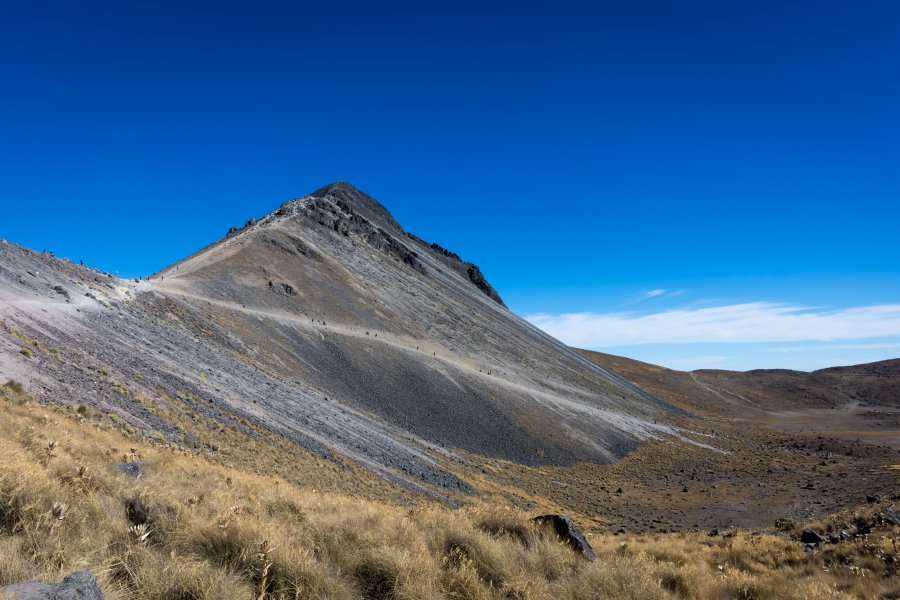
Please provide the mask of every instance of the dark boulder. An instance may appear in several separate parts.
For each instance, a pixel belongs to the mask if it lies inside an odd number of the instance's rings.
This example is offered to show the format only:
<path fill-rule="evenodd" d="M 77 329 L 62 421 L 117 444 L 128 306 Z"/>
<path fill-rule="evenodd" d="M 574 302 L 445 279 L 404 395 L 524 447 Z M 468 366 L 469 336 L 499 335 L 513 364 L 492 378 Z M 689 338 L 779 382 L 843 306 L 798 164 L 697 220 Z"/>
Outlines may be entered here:
<path fill-rule="evenodd" d="M 827 538 L 825 538 L 813 529 L 809 528 L 802 531 L 800 539 L 801 543 L 808 544 L 817 544 L 825 542 Z"/>
<path fill-rule="evenodd" d="M 547 514 L 534 517 L 534 521 L 539 523 L 551 525 L 554 529 L 557 535 L 577 552 L 581 552 L 588 560 L 595 561 L 596 557 L 591 546 L 578 528 L 568 516 L 557 514 Z"/>
<path fill-rule="evenodd" d="M 97 585 L 96 578 L 89 572 L 83 571 L 74 573 L 64 578 L 61 583 L 53 584 L 48 584 L 32 581 L 15 584 L 0 588 L 0 596 L 14 600 L 103 600 L 104 596 Z"/>

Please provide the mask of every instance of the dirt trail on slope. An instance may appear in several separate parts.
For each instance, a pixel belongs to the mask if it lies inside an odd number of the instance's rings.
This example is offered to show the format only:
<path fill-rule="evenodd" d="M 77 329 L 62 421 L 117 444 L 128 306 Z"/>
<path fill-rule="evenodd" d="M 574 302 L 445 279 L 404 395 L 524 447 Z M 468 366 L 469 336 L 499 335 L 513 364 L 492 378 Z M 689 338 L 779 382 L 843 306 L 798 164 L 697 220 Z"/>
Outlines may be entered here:
<path fill-rule="evenodd" d="M 329 321 L 324 325 L 313 320 L 279 311 L 255 309 L 232 301 L 214 299 L 198 295 L 173 287 L 163 286 L 155 282 L 154 289 L 162 293 L 184 297 L 200 302 L 218 306 L 230 310 L 294 325 L 323 335 L 330 332 L 350 337 L 365 339 L 372 342 L 380 343 L 447 363 L 472 374 L 488 378 L 487 370 L 493 371 L 501 367 L 496 364 L 490 365 L 486 363 L 481 367 L 474 361 L 466 361 L 446 347 L 404 336 L 398 336 L 389 332 L 372 328 L 359 328 Z M 502 379 L 499 374 L 491 376 Z"/>
<path fill-rule="evenodd" d="M 533 386 L 525 379 L 501 370 L 502 366 L 495 364 L 484 364 L 479 367 L 475 361 L 466 360 L 444 346 L 430 344 L 413 338 L 398 336 L 382 330 L 366 329 L 330 322 L 324 325 L 311 319 L 278 311 L 254 309 L 238 303 L 200 296 L 175 287 L 155 283 L 154 288 L 158 291 L 254 316 L 292 325 L 317 333 L 324 342 L 326 333 L 334 333 L 343 336 L 364 339 L 373 343 L 379 343 L 449 365 L 491 384 L 504 386 L 529 395 L 542 404 L 557 411 L 578 414 L 610 423 L 615 423 L 618 427 L 642 438 L 656 438 L 660 435 L 680 436 L 676 428 L 598 408 L 587 403 L 563 397 Z"/>

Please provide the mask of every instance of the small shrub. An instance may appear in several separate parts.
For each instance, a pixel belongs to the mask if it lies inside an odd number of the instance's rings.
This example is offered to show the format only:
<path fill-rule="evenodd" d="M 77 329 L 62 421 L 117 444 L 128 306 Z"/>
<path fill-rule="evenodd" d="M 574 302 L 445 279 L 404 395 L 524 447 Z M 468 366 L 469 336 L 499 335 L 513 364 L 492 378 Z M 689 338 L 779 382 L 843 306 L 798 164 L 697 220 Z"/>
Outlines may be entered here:
<path fill-rule="evenodd" d="M 524 515 L 518 512 L 493 508 L 483 509 L 477 513 L 474 520 L 476 527 L 494 536 L 507 536 L 522 543 L 525 547 L 529 547 L 532 542 L 533 533 Z"/>
<path fill-rule="evenodd" d="M 24 393 L 24 386 L 20 382 L 10 379 L 1 387 L 7 390 L 16 395 L 20 395 Z"/>
<path fill-rule="evenodd" d="M 32 358 L 33 357 L 33 353 L 30 349 L 26 347 L 22 347 L 19 353 L 28 358 Z"/>
<path fill-rule="evenodd" d="M 359 586 L 362 597 L 366 600 L 387 600 L 395 597 L 399 576 L 397 566 L 387 557 L 380 555 L 370 555 L 360 561 L 353 570 L 353 574 Z"/>
<path fill-rule="evenodd" d="M 471 566 L 482 580 L 494 587 L 501 587 L 508 578 L 509 574 L 503 562 L 472 532 L 451 531 L 446 538 L 444 548 L 444 560 L 446 565 L 458 568 Z"/>

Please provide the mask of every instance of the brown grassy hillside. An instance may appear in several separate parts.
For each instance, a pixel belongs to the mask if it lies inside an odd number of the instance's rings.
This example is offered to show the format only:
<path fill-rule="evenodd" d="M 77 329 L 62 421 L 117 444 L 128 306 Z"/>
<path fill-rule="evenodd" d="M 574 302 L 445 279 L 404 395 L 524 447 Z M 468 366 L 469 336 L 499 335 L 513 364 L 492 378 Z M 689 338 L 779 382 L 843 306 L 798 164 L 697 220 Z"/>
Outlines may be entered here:
<path fill-rule="evenodd" d="M 39 406 L 13 382 L 3 385 L 0 410 L 0 586 L 30 578 L 57 580 L 73 570 L 88 569 L 97 575 L 108 599 L 232 598 L 748 598 L 896 598 L 900 591 L 896 574 L 898 527 L 877 526 L 869 535 L 809 552 L 790 535 L 736 530 L 718 538 L 695 533 L 618 536 L 586 531 L 599 559 L 591 564 L 561 543 L 552 532 L 531 524 L 529 513 L 490 503 L 454 510 L 429 502 L 379 501 L 373 493 L 322 493 L 276 476 L 261 476 L 244 467 L 213 463 L 204 456 L 133 435 L 100 413 Z M 144 461 L 144 475 L 134 480 L 112 467 L 119 461 Z M 837 527 L 874 511 L 837 515 L 828 527 Z M 305 477 L 333 478 L 326 465 L 307 471 Z M 370 486 L 355 473 L 346 472 L 346 485 Z M 238 438 L 226 443 L 241 446 Z"/>

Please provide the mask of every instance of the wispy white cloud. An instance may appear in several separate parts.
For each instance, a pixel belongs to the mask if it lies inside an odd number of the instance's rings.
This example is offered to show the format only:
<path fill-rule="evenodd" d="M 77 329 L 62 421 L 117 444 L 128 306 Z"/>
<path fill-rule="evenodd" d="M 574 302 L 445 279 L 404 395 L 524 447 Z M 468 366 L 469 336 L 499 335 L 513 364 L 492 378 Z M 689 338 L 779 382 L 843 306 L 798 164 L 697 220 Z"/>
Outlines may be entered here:
<path fill-rule="evenodd" d="M 870 343 L 868 344 L 838 344 L 816 345 L 798 346 L 780 347 L 767 349 L 769 352 L 788 353 L 797 352 L 822 351 L 868 350 L 900 348 L 900 343 Z"/>
<path fill-rule="evenodd" d="M 683 289 L 676 290 L 658 289 L 654 289 L 645 292 L 638 297 L 638 303 L 648 299 L 664 297 L 669 298 L 680 296 L 687 291 Z"/>
<path fill-rule="evenodd" d="M 640 300 L 645 300 L 661 296 L 666 294 L 668 290 L 662 289 L 651 290 L 646 292 L 640 296 Z"/>
<path fill-rule="evenodd" d="M 648 314 L 639 314 L 634 312 L 596 313 L 533 314 L 526 317 L 530 322 L 569 345 L 584 347 L 603 347 L 642 344 L 683 343 L 742 343 L 856 340 L 900 336 L 900 304 L 874 305 L 835 310 L 813 309 L 800 306 L 767 302 L 752 302 L 713 307 L 671 310 Z"/>

